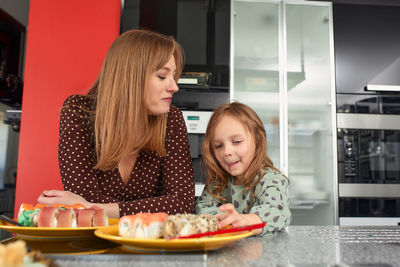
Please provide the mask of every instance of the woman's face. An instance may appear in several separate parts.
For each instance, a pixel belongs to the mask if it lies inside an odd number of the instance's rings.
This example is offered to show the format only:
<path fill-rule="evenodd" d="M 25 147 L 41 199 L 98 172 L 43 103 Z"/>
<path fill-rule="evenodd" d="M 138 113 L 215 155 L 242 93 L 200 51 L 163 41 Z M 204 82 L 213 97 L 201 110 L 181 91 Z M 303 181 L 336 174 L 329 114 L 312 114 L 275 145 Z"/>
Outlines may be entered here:
<path fill-rule="evenodd" d="M 148 87 L 146 91 L 145 100 L 145 104 L 150 115 L 159 115 L 164 114 L 169 112 L 170 106 L 172 99 L 173 94 L 179 90 L 174 78 L 175 77 L 176 67 L 175 60 L 173 56 L 171 56 L 170 60 L 160 69 L 151 74 L 150 77 Z"/>
<path fill-rule="evenodd" d="M 214 154 L 221 167 L 236 179 L 240 180 L 254 158 L 255 150 L 255 145 L 254 140 L 251 135 L 236 118 L 225 114 L 216 126 L 212 140 L 212 146 Z"/>

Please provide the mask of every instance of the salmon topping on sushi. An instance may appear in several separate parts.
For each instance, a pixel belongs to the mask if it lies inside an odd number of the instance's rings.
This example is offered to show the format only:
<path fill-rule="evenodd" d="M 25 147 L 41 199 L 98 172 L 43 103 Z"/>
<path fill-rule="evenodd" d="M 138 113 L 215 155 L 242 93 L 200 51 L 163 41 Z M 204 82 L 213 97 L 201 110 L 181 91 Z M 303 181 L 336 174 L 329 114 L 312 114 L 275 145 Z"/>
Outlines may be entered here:
<path fill-rule="evenodd" d="M 38 220 L 37 220 L 39 228 L 40 227 L 57 227 L 57 218 L 56 216 L 58 212 L 58 209 L 54 207 L 44 207 L 42 208 L 41 208 L 38 214 Z"/>
<path fill-rule="evenodd" d="M 91 227 L 93 224 L 93 217 L 94 211 L 90 209 L 79 209 L 78 211 L 77 222 L 77 226 L 80 227 Z"/>
<path fill-rule="evenodd" d="M 31 227 L 65 227 L 69 228 L 74 227 L 91 227 L 108 226 L 108 218 L 105 213 L 104 209 L 97 206 L 94 206 L 89 209 L 85 208 L 85 206 L 81 204 L 67 205 L 59 204 L 55 204 L 48 206 L 45 204 L 36 204 L 34 207 L 32 204 L 22 203 L 18 213 L 18 222 L 24 226 Z"/>
<path fill-rule="evenodd" d="M 158 213 L 140 213 L 133 215 L 128 215 L 121 218 L 119 222 L 119 235 L 126 237 L 144 238 L 148 238 L 153 239 L 161 237 L 161 232 L 162 226 L 165 220 L 168 216 L 168 214 L 163 212 Z"/>
<path fill-rule="evenodd" d="M 56 216 L 57 218 L 57 226 L 58 228 L 62 227 L 73 228 L 77 227 L 76 213 L 75 212 L 73 209 L 60 209 Z"/>

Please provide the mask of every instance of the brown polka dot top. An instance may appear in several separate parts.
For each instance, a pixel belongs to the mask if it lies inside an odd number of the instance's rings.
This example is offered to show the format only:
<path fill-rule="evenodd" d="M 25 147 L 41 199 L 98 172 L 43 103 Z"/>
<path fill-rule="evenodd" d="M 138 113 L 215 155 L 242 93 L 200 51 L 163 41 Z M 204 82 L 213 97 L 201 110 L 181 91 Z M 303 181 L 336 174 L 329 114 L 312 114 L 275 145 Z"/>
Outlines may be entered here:
<path fill-rule="evenodd" d="M 140 152 L 126 185 L 123 181 L 117 167 L 108 171 L 95 170 L 96 159 L 93 127 L 87 118 L 88 114 L 81 109 L 90 110 L 92 106 L 90 98 L 80 95 L 72 95 L 66 99 L 60 115 L 59 156 L 59 166 L 64 189 L 80 195 L 90 202 L 95 203 L 119 203 L 120 216 L 141 212 L 165 212 L 169 214 L 184 213 L 192 213 L 194 209 L 194 176 L 187 135 L 186 126 L 181 112 L 176 106 L 171 106 L 168 116 L 166 140 L 165 144 L 167 156 L 161 157 L 152 152 Z"/>

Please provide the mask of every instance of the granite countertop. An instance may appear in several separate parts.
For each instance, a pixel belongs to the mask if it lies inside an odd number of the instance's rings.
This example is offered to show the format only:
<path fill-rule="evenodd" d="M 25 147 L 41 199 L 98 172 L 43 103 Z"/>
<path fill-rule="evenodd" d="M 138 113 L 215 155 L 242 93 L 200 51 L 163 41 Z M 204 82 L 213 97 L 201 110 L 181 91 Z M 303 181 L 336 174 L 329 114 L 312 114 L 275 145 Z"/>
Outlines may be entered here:
<path fill-rule="evenodd" d="M 127 255 L 109 255 L 105 254 L 91 255 L 48 255 L 60 266 L 82 267 L 89 266 L 147 266 L 183 266 L 187 267 L 208 266 L 331 266 L 400 266 L 400 227 L 379 227 L 299 226 L 290 226 L 283 232 L 263 237 L 250 237 L 233 243 L 220 249 L 213 251 L 194 253 L 187 253 L 148 255 L 131 254 Z"/>

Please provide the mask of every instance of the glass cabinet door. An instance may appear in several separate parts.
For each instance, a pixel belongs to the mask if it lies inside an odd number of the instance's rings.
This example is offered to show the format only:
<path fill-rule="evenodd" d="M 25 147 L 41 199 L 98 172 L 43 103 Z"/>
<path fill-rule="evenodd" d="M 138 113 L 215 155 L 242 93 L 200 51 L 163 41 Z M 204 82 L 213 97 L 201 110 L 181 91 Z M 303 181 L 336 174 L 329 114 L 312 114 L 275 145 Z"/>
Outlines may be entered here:
<path fill-rule="evenodd" d="M 325 4 L 316 5 L 285 3 L 284 8 L 286 31 L 287 99 L 288 107 L 288 174 L 291 179 L 290 194 L 292 201 L 300 207 L 309 205 L 308 209 L 294 210 L 294 223 L 307 224 L 311 214 L 314 220 L 313 224 L 332 224 L 335 220 L 334 215 L 334 189 L 336 185 L 335 176 L 336 171 L 335 166 L 334 136 L 335 128 L 333 122 L 335 112 L 334 108 L 334 94 L 332 54 L 332 27 L 331 8 Z"/>
<path fill-rule="evenodd" d="M 233 13 L 233 28 L 231 33 L 233 40 L 233 64 L 231 64 L 234 90 L 231 89 L 231 99 L 245 103 L 254 109 L 260 117 L 264 124 L 267 134 L 268 147 L 269 155 L 275 166 L 280 166 L 280 139 L 279 116 L 279 89 L 280 85 L 279 62 L 279 4 L 276 2 L 244 1 L 233 1 L 231 9 Z"/>
<path fill-rule="evenodd" d="M 231 99 L 246 103 L 256 111 L 261 118 L 266 129 L 269 155 L 277 167 L 290 178 L 289 196 L 291 202 L 292 224 L 303 225 L 326 225 L 337 224 L 337 189 L 336 158 L 335 103 L 333 57 L 333 40 L 331 3 L 303 1 L 232 0 L 231 61 Z"/>

